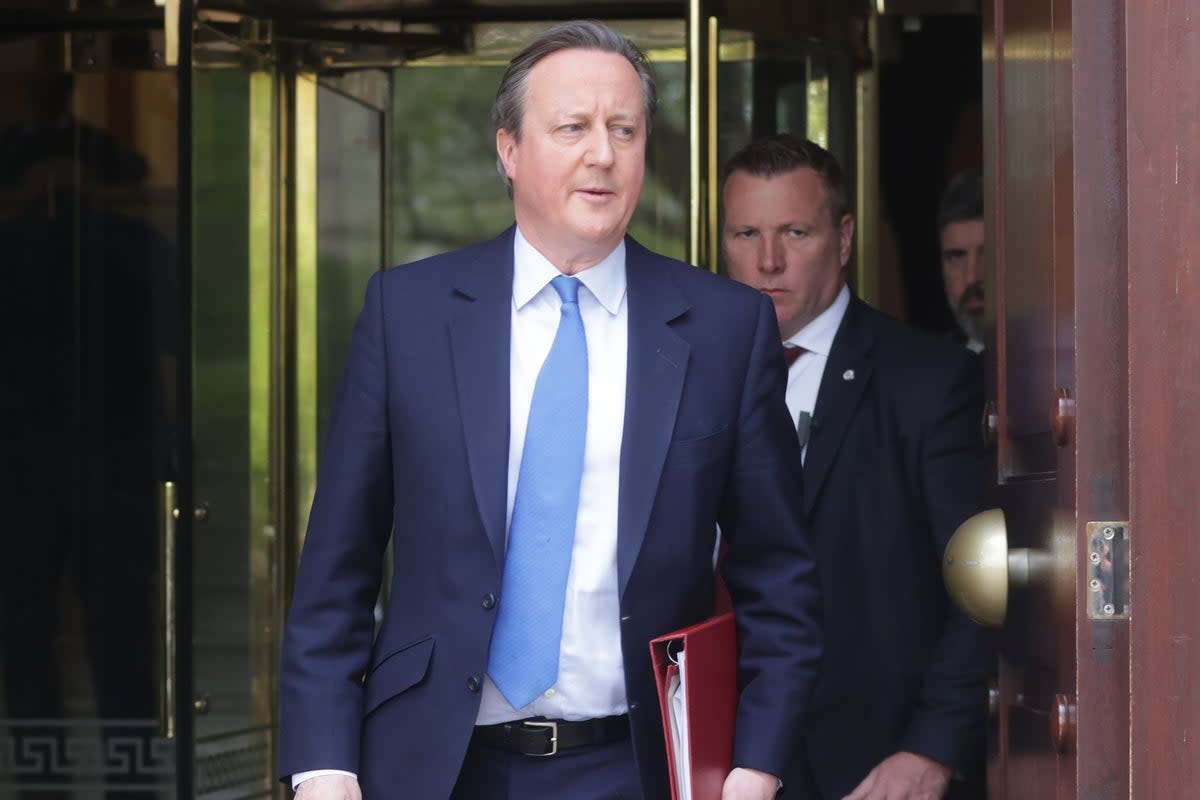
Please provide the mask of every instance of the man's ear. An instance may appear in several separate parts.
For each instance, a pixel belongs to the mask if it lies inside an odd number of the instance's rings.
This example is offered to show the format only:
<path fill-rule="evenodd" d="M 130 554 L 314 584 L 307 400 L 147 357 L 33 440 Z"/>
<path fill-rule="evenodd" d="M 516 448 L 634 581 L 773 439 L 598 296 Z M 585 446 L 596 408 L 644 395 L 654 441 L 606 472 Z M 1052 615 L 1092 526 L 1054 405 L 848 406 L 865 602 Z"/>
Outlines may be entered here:
<path fill-rule="evenodd" d="M 840 262 L 844 267 L 848 262 L 850 257 L 855 227 L 855 219 L 852 214 L 846 213 L 841 219 L 839 225 L 839 252 Z"/>
<path fill-rule="evenodd" d="M 496 131 L 496 145 L 497 153 L 506 174 L 510 181 L 515 179 L 517 162 L 517 139 L 515 135 L 506 129 L 501 128 Z"/>

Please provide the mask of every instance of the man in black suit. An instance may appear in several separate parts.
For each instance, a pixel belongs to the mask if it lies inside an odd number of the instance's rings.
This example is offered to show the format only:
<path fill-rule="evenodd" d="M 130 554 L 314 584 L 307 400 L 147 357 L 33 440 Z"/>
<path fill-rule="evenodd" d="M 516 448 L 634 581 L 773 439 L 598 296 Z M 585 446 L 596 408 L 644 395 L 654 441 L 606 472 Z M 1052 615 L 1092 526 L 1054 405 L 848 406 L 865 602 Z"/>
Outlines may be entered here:
<path fill-rule="evenodd" d="M 855 297 L 845 282 L 854 231 L 843 175 L 832 155 L 808 140 L 778 134 L 752 143 L 732 158 L 725 171 L 723 247 L 731 276 L 766 293 L 774 303 L 789 365 L 787 401 L 804 445 L 804 503 L 824 596 L 826 656 L 806 721 L 803 747 L 794 762 L 798 777 L 784 778 L 785 787 L 812 782 L 825 800 L 870 800 L 980 796 L 986 662 L 984 631 L 949 602 L 939 569 L 944 548 L 958 525 L 980 508 L 983 463 L 978 421 L 983 398 L 973 357 L 964 347 L 921 333 L 874 310 Z"/>

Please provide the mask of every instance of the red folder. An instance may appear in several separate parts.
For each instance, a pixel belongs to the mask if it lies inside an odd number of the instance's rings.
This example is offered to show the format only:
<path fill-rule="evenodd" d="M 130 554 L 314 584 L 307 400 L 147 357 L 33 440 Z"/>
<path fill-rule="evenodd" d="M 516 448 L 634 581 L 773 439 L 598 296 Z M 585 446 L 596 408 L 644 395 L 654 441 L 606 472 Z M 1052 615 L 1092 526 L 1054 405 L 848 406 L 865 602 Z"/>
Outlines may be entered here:
<path fill-rule="evenodd" d="M 699 624 L 653 639 L 650 646 L 662 716 L 673 800 L 680 800 L 680 782 L 683 764 L 677 764 L 672 734 L 670 689 L 673 678 L 685 671 L 685 694 L 682 704 L 686 709 L 687 726 L 686 737 L 692 800 L 720 800 L 724 782 L 731 768 L 737 699 L 736 658 L 736 635 L 733 612 L 727 612 Z"/>

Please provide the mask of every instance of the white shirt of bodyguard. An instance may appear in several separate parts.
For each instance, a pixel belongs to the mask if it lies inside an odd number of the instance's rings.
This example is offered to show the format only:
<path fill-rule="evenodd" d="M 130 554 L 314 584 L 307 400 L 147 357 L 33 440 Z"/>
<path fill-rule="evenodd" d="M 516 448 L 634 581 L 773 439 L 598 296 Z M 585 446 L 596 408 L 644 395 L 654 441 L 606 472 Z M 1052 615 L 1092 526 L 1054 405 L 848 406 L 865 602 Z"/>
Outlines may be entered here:
<path fill-rule="evenodd" d="M 584 462 L 576 529 L 565 601 L 557 683 L 527 707 L 513 709 L 489 677 L 485 678 L 477 724 L 486 725 L 538 716 L 575 721 L 627 713 L 619 615 L 619 599 L 616 555 L 620 456 L 624 422 L 628 349 L 625 247 L 623 240 L 603 261 L 574 275 L 584 284 L 578 296 L 588 350 L 588 407 Z M 511 520 L 530 407 L 537 376 L 554 340 L 560 318 L 561 300 L 549 282 L 562 273 L 528 242 L 518 229 L 515 234 L 510 357 L 510 436 L 508 468 L 507 525 Z M 352 773 L 336 770 L 316 770 L 293 775 L 293 787 L 311 776 Z"/>
<path fill-rule="evenodd" d="M 806 349 L 789 368 L 786 393 L 786 401 L 794 427 L 798 422 L 801 411 L 813 415 L 820 386 L 835 337 L 849 304 L 850 294 L 848 287 L 844 285 L 831 305 L 798 332 L 785 341 L 784 345 L 796 345 Z M 803 456 L 807 456 L 807 446 L 804 447 Z"/>

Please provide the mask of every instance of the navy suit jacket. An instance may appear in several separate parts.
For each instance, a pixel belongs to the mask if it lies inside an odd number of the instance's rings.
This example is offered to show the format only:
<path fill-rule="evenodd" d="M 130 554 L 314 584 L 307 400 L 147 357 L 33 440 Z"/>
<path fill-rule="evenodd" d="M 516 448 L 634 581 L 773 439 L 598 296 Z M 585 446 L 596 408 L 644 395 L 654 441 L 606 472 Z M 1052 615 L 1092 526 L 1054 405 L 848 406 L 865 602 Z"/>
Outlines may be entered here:
<path fill-rule="evenodd" d="M 806 719 L 803 751 L 823 798 L 837 800 L 852 790 L 880 761 L 902 749 L 924 755 L 951 767 L 964 779 L 953 781 L 949 797 L 980 797 L 988 645 L 984 630 L 966 617 L 946 596 L 940 562 L 949 538 L 965 519 L 981 509 L 984 480 L 980 418 L 984 404 L 978 358 L 960 344 L 921 333 L 852 298 L 834 341 L 819 390 L 804 469 L 806 521 L 816 554 L 824 601 L 825 658 Z"/>
<path fill-rule="evenodd" d="M 332 416 L 282 651 L 280 775 L 327 767 L 357 772 L 366 797 L 446 798 L 456 781 L 476 719 L 496 608 L 484 598 L 500 590 L 505 549 L 513 230 L 492 241 L 377 274 L 369 282 Z M 722 569 L 737 609 L 741 692 L 734 762 L 782 776 L 799 743 L 801 720 L 820 656 L 817 580 L 802 524 L 799 450 L 784 403 L 784 372 L 771 302 L 753 290 L 650 252 L 627 238 L 628 378 L 619 485 L 618 560 L 623 657 L 633 741 L 646 799 L 669 797 L 660 715 L 648 652 L 650 638 L 705 619 L 713 607 L 714 526 L 719 522 L 730 544 Z M 394 539 L 393 573 L 384 621 L 376 636 L 373 615 L 388 536 Z"/>

